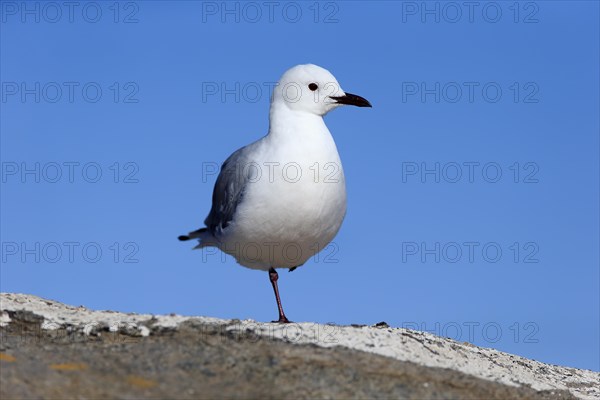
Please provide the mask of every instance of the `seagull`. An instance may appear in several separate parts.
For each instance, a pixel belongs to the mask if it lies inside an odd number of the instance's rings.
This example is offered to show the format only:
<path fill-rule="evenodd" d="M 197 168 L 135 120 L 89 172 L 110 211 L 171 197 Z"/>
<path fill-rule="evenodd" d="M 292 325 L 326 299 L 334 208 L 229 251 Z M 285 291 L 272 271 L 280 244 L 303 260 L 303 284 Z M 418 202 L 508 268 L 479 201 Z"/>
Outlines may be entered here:
<path fill-rule="evenodd" d="M 223 163 L 213 191 L 212 207 L 201 228 L 179 237 L 181 241 L 197 239 L 199 243 L 194 249 L 216 247 L 235 258 L 240 265 L 253 269 L 268 271 L 278 307 L 279 319 L 271 322 L 290 323 L 284 312 L 277 285 L 278 275 L 276 269 L 287 268 L 291 272 L 328 245 L 338 232 L 346 213 L 346 193 L 344 172 L 334 140 L 323 119 L 328 112 L 342 105 L 372 107 L 365 98 L 343 91 L 337 80 L 328 70 L 313 64 L 296 65 L 285 72 L 274 88 L 270 106 L 268 135 L 236 151 Z"/>

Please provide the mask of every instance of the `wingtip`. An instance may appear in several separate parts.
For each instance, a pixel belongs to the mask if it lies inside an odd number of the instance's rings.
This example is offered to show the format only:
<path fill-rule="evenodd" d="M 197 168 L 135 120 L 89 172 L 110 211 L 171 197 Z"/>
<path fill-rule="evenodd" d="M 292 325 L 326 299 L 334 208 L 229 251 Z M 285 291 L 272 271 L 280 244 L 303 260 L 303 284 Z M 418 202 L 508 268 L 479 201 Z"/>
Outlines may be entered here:
<path fill-rule="evenodd" d="M 190 239 L 190 237 L 185 235 L 180 235 L 179 237 L 178 235 L 178 240 L 183 241 L 191 240 Z"/>

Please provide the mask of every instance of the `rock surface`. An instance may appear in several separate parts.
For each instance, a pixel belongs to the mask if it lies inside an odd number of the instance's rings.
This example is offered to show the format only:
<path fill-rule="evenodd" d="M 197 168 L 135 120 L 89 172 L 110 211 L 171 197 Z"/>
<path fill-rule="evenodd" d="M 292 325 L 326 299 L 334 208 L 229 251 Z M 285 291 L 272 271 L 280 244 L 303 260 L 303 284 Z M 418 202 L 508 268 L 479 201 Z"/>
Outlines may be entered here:
<path fill-rule="evenodd" d="M 376 326 L 338 326 L 307 323 L 277 324 L 201 317 L 159 316 L 88 310 L 29 295 L 2 293 L 0 297 L 0 399 L 141 398 L 370 398 L 449 399 L 600 399 L 600 373 L 546 364 L 491 349 L 483 348 L 422 332 L 380 325 Z"/>

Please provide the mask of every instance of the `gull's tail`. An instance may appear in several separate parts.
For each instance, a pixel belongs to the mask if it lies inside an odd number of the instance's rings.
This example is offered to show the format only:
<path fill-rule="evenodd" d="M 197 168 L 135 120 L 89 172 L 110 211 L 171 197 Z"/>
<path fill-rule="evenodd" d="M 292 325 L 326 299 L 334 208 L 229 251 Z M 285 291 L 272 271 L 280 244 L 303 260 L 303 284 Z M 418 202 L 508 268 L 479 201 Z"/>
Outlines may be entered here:
<path fill-rule="evenodd" d="M 186 241 L 194 239 L 198 239 L 199 244 L 192 249 L 198 249 L 209 246 L 215 246 L 216 242 L 212 235 L 207 228 L 202 228 L 191 232 L 186 235 L 182 235 L 177 238 L 181 241 Z"/>

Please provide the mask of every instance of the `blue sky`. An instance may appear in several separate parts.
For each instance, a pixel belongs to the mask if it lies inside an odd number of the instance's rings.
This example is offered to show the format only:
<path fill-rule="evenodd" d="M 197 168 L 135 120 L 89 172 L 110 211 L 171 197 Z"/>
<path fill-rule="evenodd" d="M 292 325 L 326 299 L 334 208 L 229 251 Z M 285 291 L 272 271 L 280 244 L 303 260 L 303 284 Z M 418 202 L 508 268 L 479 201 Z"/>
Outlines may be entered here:
<path fill-rule="evenodd" d="M 285 313 L 295 321 L 373 324 L 380 321 L 425 330 L 555 364 L 599 370 L 599 323 L 599 3 L 595 2 L 482 2 L 470 9 L 460 3 L 420 2 L 281 2 L 269 9 L 264 3 L 178 2 L 83 2 L 71 9 L 66 6 L 2 1 L 1 36 L 1 251 L 0 290 L 23 292 L 91 308 L 152 313 L 174 313 L 269 321 L 277 315 L 267 273 L 240 268 L 232 258 L 209 252 L 195 252 L 175 237 L 201 224 L 209 209 L 215 175 L 210 171 L 232 152 L 267 133 L 270 88 L 288 67 L 309 61 L 331 70 L 346 90 L 371 100 L 373 109 L 343 108 L 325 117 L 344 163 L 348 193 L 348 214 L 333 244 L 293 273 L 279 273 Z"/>

